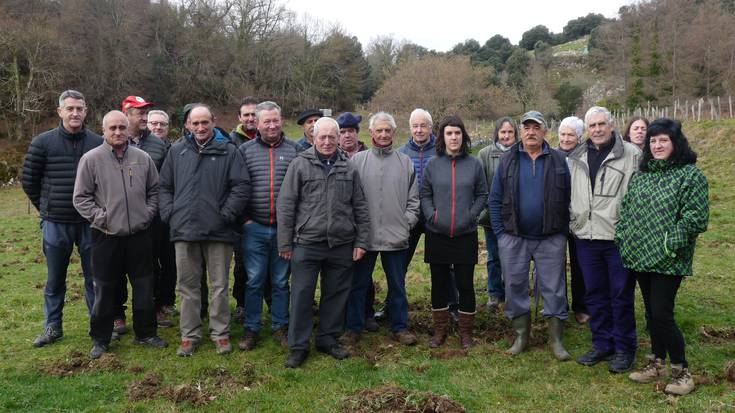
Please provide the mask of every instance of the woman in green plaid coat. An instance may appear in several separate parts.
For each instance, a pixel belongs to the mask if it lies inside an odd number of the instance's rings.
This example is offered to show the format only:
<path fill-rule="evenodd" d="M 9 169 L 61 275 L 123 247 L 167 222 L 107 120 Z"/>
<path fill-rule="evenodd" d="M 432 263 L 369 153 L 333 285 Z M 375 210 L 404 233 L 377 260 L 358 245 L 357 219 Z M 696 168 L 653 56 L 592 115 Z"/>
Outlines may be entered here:
<path fill-rule="evenodd" d="M 648 129 L 639 172 L 632 177 L 620 210 L 620 220 L 616 232 L 616 242 L 619 246 L 624 265 L 635 275 L 639 283 L 649 321 L 649 326 L 653 356 L 643 370 L 631 374 L 630 379 L 637 382 L 650 383 L 666 376 L 665 360 L 668 352 L 671 365 L 672 379 L 665 389 L 667 393 L 679 395 L 687 394 L 695 388 L 685 356 L 685 344 L 683 336 L 674 319 L 675 298 L 684 276 L 692 276 L 692 262 L 697 235 L 706 230 L 709 216 L 708 186 L 706 177 L 696 166 L 697 154 L 691 150 L 678 121 L 662 118 L 651 123 Z"/>

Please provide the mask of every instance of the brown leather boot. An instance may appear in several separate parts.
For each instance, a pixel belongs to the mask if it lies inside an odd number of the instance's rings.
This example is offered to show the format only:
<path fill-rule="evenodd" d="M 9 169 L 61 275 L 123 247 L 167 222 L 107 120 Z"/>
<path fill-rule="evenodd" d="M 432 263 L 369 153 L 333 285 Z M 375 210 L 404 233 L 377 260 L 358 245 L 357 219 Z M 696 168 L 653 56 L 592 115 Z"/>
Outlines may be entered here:
<path fill-rule="evenodd" d="M 466 313 L 459 310 L 459 329 L 458 327 L 462 347 L 466 350 L 474 345 L 473 338 L 473 330 L 474 324 L 475 312 L 471 313 Z"/>
<path fill-rule="evenodd" d="M 447 337 L 447 333 L 449 321 L 449 312 L 447 307 L 442 309 L 432 309 L 432 314 L 434 327 L 434 331 L 433 335 L 428 344 L 429 348 L 436 348 L 440 346 L 445 343 Z"/>

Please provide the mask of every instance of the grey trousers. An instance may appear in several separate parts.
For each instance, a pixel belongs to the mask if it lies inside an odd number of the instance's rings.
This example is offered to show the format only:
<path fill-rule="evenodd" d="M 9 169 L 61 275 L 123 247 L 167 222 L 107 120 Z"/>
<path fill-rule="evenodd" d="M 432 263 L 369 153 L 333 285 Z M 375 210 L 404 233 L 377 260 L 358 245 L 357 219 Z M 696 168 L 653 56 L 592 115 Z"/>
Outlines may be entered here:
<path fill-rule="evenodd" d="M 175 248 L 178 286 L 177 287 L 180 297 L 180 327 L 182 339 L 201 340 L 201 280 L 203 275 L 202 262 L 205 263 L 210 285 L 209 312 L 209 330 L 211 339 L 229 338 L 230 315 L 228 289 L 229 268 L 233 250 L 233 244 L 218 242 L 175 242 Z"/>
<path fill-rule="evenodd" d="M 535 293 L 540 294 L 544 301 L 542 315 L 546 317 L 554 317 L 564 320 L 568 317 L 566 290 L 566 280 L 563 276 L 564 272 L 566 243 L 566 234 L 551 235 L 541 240 L 528 239 L 505 233 L 498 238 L 499 253 L 505 281 L 505 293 L 506 297 L 505 314 L 511 319 L 521 316 L 530 312 L 529 284 L 529 272 L 531 259 L 535 262 L 536 270 L 536 283 L 538 287 Z"/>
<path fill-rule="evenodd" d="M 327 347 L 335 344 L 344 327 L 346 305 L 350 292 L 354 270 L 352 255 L 353 248 L 351 244 L 329 248 L 326 242 L 309 245 L 296 245 L 293 250 L 291 265 L 291 307 L 288 340 L 289 350 L 308 350 L 310 346 L 309 342 L 313 327 L 313 306 L 317 277 L 321 271 L 321 294 L 319 306 L 319 322 L 315 342 L 316 346 Z"/>

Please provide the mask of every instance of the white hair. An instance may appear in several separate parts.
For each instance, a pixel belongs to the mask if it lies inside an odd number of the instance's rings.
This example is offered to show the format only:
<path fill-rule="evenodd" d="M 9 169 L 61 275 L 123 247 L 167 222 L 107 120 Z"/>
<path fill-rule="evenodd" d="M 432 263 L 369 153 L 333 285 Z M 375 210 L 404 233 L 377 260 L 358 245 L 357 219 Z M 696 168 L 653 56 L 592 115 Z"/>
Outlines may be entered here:
<path fill-rule="evenodd" d="M 129 126 L 129 121 L 126 115 L 122 112 L 118 110 L 113 110 L 105 114 L 103 118 L 102 123 L 104 129 L 107 125 L 107 121 L 110 116 L 117 114 L 121 115 L 127 127 Z"/>
<path fill-rule="evenodd" d="M 603 114 L 605 117 L 607 122 L 611 124 L 612 122 L 612 116 L 610 112 L 607 108 L 599 106 L 592 106 L 586 113 L 584 119 L 585 125 L 589 125 L 589 118 L 594 115 L 599 114 Z"/>
<path fill-rule="evenodd" d="M 265 101 L 256 105 L 256 109 L 255 113 L 257 119 L 260 119 L 260 114 L 262 111 L 266 111 L 277 110 L 279 116 L 281 116 L 281 108 L 279 105 L 272 101 Z"/>
<path fill-rule="evenodd" d="M 314 130 L 313 132 L 314 136 L 317 136 L 320 129 L 324 127 L 329 127 L 329 126 L 333 127 L 338 136 L 340 130 L 339 125 L 337 121 L 330 117 L 321 117 L 315 122 L 314 126 Z"/>
<path fill-rule="evenodd" d="M 413 122 L 414 118 L 421 116 L 425 118 L 428 122 L 429 123 L 429 127 L 433 126 L 433 121 L 431 116 L 429 112 L 424 109 L 420 108 L 415 108 L 411 113 L 409 119 L 409 128 Z"/>
<path fill-rule="evenodd" d="M 574 116 L 569 116 L 571 117 L 564 118 L 559 125 L 558 131 L 560 134 L 563 128 L 569 128 L 573 130 L 578 139 L 580 139 L 584 132 L 584 122 L 580 119 Z"/>
<path fill-rule="evenodd" d="M 167 113 L 165 111 L 159 110 L 153 110 L 148 112 L 148 116 L 150 119 L 150 116 L 155 115 L 159 115 L 164 117 L 167 123 L 169 121 L 169 117 Z"/>
<path fill-rule="evenodd" d="M 372 130 L 375 122 L 380 121 L 387 121 L 394 131 L 397 127 L 394 117 L 388 113 L 383 111 L 381 111 L 372 115 L 369 120 L 369 129 Z"/>

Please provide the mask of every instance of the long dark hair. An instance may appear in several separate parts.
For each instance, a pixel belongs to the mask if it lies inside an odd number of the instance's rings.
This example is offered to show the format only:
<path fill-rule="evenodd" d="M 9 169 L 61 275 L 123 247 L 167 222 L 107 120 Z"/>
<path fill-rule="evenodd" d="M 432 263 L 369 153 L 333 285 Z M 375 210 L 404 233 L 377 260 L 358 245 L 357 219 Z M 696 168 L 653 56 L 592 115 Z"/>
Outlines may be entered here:
<path fill-rule="evenodd" d="M 519 139 L 519 132 L 518 127 L 515 121 L 511 117 L 505 116 L 507 117 L 502 117 L 495 121 L 495 127 L 493 135 L 493 142 L 497 142 L 499 138 L 499 132 L 502 127 L 505 123 L 509 123 L 513 127 L 514 131 L 514 138 L 517 143 Z"/>
<path fill-rule="evenodd" d="M 438 156 L 446 155 L 446 145 L 444 137 L 444 131 L 447 126 L 451 126 L 460 128 L 462 135 L 462 141 L 459 152 L 460 154 L 465 155 L 470 152 L 470 137 L 466 130 L 463 122 L 459 116 L 454 115 L 450 115 L 443 118 L 438 127 L 437 130 L 438 131 L 435 150 Z"/>
<path fill-rule="evenodd" d="M 623 139 L 624 141 L 631 142 L 630 135 L 630 130 L 634 122 L 641 120 L 645 123 L 647 128 L 650 126 L 648 119 L 642 116 L 635 116 L 631 118 L 628 122 L 624 132 Z"/>
<path fill-rule="evenodd" d="M 671 164 L 678 165 L 694 164 L 697 160 L 697 153 L 690 148 L 688 141 L 682 130 L 681 123 L 677 120 L 666 118 L 659 118 L 654 121 L 648 126 L 645 143 L 643 150 L 643 155 L 640 162 L 640 171 L 648 171 L 648 164 L 653 158 L 650 146 L 651 137 L 663 134 L 668 135 L 671 140 L 673 147 L 673 151 L 668 160 Z"/>

